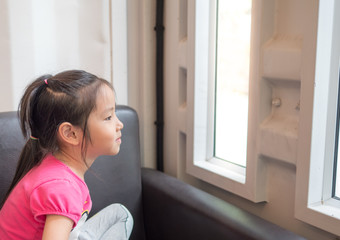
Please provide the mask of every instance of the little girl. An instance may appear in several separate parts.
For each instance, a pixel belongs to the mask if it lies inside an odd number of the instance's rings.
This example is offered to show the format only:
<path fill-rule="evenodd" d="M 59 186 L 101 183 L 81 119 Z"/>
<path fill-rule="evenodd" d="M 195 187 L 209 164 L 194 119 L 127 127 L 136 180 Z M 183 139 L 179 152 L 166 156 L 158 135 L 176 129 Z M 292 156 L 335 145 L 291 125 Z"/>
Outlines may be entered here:
<path fill-rule="evenodd" d="M 21 153 L 15 175 L 0 212 L 0 236 L 1 240 L 15 239 L 128 239 L 132 230 L 133 222 L 132 216 L 126 208 L 119 204 L 110 205 L 85 222 L 92 205 L 88 189 L 84 179 L 85 173 L 99 155 L 115 155 L 120 151 L 122 123 L 115 114 L 115 96 L 112 86 L 106 81 L 87 72 L 74 70 L 60 73 L 54 76 L 46 75 L 39 78 L 28 86 L 20 102 L 19 113 L 21 128 L 25 137 L 29 137 Z"/>

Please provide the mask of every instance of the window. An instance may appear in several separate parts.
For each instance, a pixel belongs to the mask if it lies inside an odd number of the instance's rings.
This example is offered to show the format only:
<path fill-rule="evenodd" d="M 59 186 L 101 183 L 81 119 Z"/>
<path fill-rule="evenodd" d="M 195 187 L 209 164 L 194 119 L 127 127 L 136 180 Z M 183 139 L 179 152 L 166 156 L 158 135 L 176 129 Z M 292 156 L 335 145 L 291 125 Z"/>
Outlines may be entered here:
<path fill-rule="evenodd" d="M 253 15 L 253 8 L 252 3 L 259 4 L 259 1 L 243 1 L 237 4 L 233 1 L 213 1 L 198 0 L 188 2 L 188 9 L 194 9 L 195 14 L 189 14 L 188 23 L 188 62 L 192 61 L 194 65 L 189 65 L 187 74 L 188 84 L 188 90 L 193 89 L 188 95 L 188 109 L 193 109 L 193 114 L 188 116 L 188 121 L 194 124 L 188 124 L 187 134 L 188 138 L 187 158 L 192 160 L 186 162 L 186 168 L 188 173 L 221 188 L 232 192 L 255 202 L 264 201 L 266 196 L 264 187 L 265 169 L 257 167 L 259 161 L 254 143 L 247 146 L 247 142 L 256 137 L 260 120 L 256 118 L 251 109 L 257 109 L 259 104 L 252 93 L 253 98 L 249 106 L 251 121 L 248 125 L 248 92 L 249 84 L 259 84 L 257 76 L 249 74 L 253 69 L 258 67 L 260 55 L 260 41 L 255 40 L 261 36 L 251 39 L 251 27 L 261 24 L 257 17 Z M 240 136 L 239 143 L 235 145 L 235 135 Z M 237 133 L 232 131 L 238 127 Z M 251 65 L 251 60 L 256 63 Z M 221 13 L 227 11 L 225 15 Z M 256 12 L 257 16 L 261 12 Z M 216 109 L 214 106 L 216 100 Z"/>
<path fill-rule="evenodd" d="M 340 200 L 340 150 L 340 145 L 339 141 L 340 141 L 339 135 L 340 119 L 340 90 L 339 92 L 340 89 L 338 89 L 337 112 L 336 127 L 336 133 L 335 146 L 334 157 L 333 186 L 332 193 L 332 197 L 337 199 Z M 338 78 L 340 83 L 340 77 L 338 73 Z"/>
<path fill-rule="evenodd" d="M 255 202 L 266 201 L 266 167 L 273 161 L 288 168 L 292 173 L 296 168 L 296 179 L 288 179 L 295 184 L 295 217 L 307 223 L 340 236 L 340 202 L 334 179 L 340 182 L 339 171 L 334 172 L 340 165 L 333 160 L 338 156 L 339 145 L 337 125 L 340 120 L 337 116 L 339 93 L 340 33 L 340 17 L 340 2 L 335 0 L 318 0 L 305 12 L 305 5 L 299 3 L 294 6 L 295 1 L 252 1 L 250 49 L 248 131 L 246 168 L 244 172 L 233 163 L 214 158 L 214 148 L 209 148 L 214 142 L 214 115 L 211 107 L 214 102 L 213 94 L 216 86 L 209 79 L 215 79 L 215 65 L 217 60 L 213 54 L 216 40 L 215 27 L 217 2 L 200 0 L 188 2 L 188 9 L 195 9 L 195 14 L 191 14 L 188 20 L 188 107 L 189 111 L 187 129 L 187 172 L 196 177 L 228 191 Z M 281 94 L 281 99 L 275 97 Z M 282 103 L 281 108 L 275 108 Z M 300 12 L 304 12 L 302 18 Z M 307 21 L 309 26 L 305 27 Z M 191 94 L 190 89 L 194 89 Z"/>
<path fill-rule="evenodd" d="M 228 161 L 242 167 L 246 167 L 247 140 L 248 120 L 248 100 L 249 78 L 250 44 L 251 20 L 251 0 L 241 1 L 224 0 L 222 1 L 217 1 L 216 46 L 216 74 L 215 103 L 214 140 L 214 157 L 220 159 Z"/>
<path fill-rule="evenodd" d="M 334 159 L 338 156 L 337 147 L 338 131 L 337 127 L 339 120 L 338 115 L 339 84 L 340 35 L 340 30 L 337 26 L 340 21 L 340 16 L 335 13 L 340 11 L 340 1 L 319 0 L 319 14 L 315 74 L 314 97 L 312 121 L 306 116 L 301 120 L 300 124 L 304 126 L 311 125 L 311 143 L 303 148 L 299 149 L 299 153 L 300 159 L 297 165 L 297 175 L 296 198 L 295 214 L 297 218 L 325 230 L 340 236 L 339 223 L 340 225 L 340 201 L 336 196 L 339 194 L 336 189 L 339 185 L 335 188 L 334 173 L 339 174 L 339 171 L 335 171 L 336 165 Z M 308 136 L 310 128 L 302 128 L 301 134 Z M 310 151 L 310 156 L 304 154 L 308 148 Z M 336 176 L 337 182 L 339 182 L 339 177 Z"/>

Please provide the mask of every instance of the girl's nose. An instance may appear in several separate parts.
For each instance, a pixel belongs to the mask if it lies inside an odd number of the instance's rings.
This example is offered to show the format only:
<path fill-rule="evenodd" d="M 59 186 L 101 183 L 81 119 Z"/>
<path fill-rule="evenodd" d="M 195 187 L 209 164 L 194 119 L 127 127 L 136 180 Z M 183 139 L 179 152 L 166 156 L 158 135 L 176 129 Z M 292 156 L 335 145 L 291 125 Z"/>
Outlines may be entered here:
<path fill-rule="evenodd" d="M 117 127 L 118 130 L 122 130 L 124 126 L 124 125 L 117 117 L 118 122 Z"/>

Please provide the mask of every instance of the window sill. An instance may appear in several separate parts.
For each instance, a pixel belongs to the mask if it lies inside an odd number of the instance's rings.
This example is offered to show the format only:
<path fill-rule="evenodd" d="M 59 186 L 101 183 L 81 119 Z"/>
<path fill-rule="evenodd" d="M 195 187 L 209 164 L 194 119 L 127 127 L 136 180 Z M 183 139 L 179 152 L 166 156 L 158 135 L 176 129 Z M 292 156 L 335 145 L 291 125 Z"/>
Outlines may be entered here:
<path fill-rule="evenodd" d="M 208 171 L 216 174 L 242 184 L 245 184 L 246 180 L 246 175 L 245 177 L 246 169 L 243 167 L 241 167 L 223 160 L 215 158 L 213 158 L 206 161 L 198 161 L 193 164 L 198 167 L 199 167 Z"/>
<path fill-rule="evenodd" d="M 331 199 L 322 203 L 322 202 L 311 204 L 307 207 L 300 206 L 296 208 L 295 213 L 295 217 L 300 220 L 307 223 L 336 235 L 340 235 L 340 231 L 339 227 L 340 223 L 340 208 L 334 205 L 334 203 L 339 201 L 333 200 L 335 199 Z"/>
<path fill-rule="evenodd" d="M 326 201 L 322 203 L 323 202 L 319 202 L 315 204 L 311 204 L 309 207 L 310 209 L 321 213 L 327 216 L 331 217 L 340 221 L 340 209 L 339 205 L 340 205 L 339 201 L 334 199 L 330 199 Z"/>
<path fill-rule="evenodd" d="M 187 161 L 187 173 L 195 177 L 211 184 L 222 189 L 247 199 L 256 203 L 266 201 L 266 191 L 265 184 L 259 184 L 259 182 L 264 182 L 264 179 L 260 176 L 265 176 L 262 171 L 258 171 L 257 174 L 260 177 L 256 177 L 256 171 L 246 171 L 246 168 L 241 167 L 216 158 L 213 158 L 208 160 L 194 161 Z"/>

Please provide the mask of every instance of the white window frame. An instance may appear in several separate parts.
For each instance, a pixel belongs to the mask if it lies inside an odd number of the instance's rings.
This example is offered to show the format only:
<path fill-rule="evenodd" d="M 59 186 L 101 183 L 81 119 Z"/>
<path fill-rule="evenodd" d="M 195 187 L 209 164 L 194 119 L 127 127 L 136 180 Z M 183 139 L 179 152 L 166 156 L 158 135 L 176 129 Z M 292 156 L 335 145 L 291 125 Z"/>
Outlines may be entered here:
<path fill-rule="evenodd" d="M 304 128 L 299 132 L 303 136 L 310 136 L 311 129 L 311 143 L 300 144 L 298 155 L 297 170 L 296 201 L 295 208 L 295 216 L 299 219 L 336 235 L 340 235 L 340 201 L 336 200 L 332 198 L 333 167 L 334 163 L 335 136 L 338 94 L 340 46 L 340 30 L 337 25 L 340 21 L 340 15 L 335 13 L 340 11 L 340 2 L 336 0 L 320 0 L 319 5 L 319 18 L 318 25 L 317 46 L 314 91 L 313 116 L 312 121 L 305 116 L 300 119 L 300 125 L 305 126 L 311 125 L 311 128 Z M 310 151 L 310 157 L 306 153 Z M 301 138 L 301 142 L 305 141 Z"/>
<path fill-rule="evenodd" d="M 214 28 L 214 14 L 215 1 L 197 0 L 188 2 L 188 9 L 192 9 L 188 13 L 188 96 L 188 109 L 193 109 L 193 112 L 188 112 L 188 122 L 187 129 L 188 143 L 187 160 L 186 165 L 188 173 L 214 185 L 255 202 L 259 202 L 266 201 L 265 187 L 265 169 L 262 165 L 257 152 L 255 141 L 257 137 L 257 130 L 260 122 L 254 109 L 258 109 L 259 101 L 256 91 L 259 77 L 258 66 L 261 53 L 261 49 L 260 36 L 254 34 L 260 27 L 261 23 L 260 8 L 263 1 L 253 0 L 252 9 L 252 21 L 250 73 L 249 88 L 254 90 L 249 91 L 248 133 L 247 166 L 245 170 L 237 166 L 212 157 L 213 149 L 213 119 L 214 115 L 211 108 L 213 99 L 211 98 L 214 87 L 214 82 L 208 79 L 214 79 L 214 73 L 215 57 L 209 49 L 209 47 L 215 47 L 211 43 L 215 44 L 215 34 L 211 34 L 210 29 Z M 200 31 L 195 31 L 195 25 L 199 26 Z"/>

